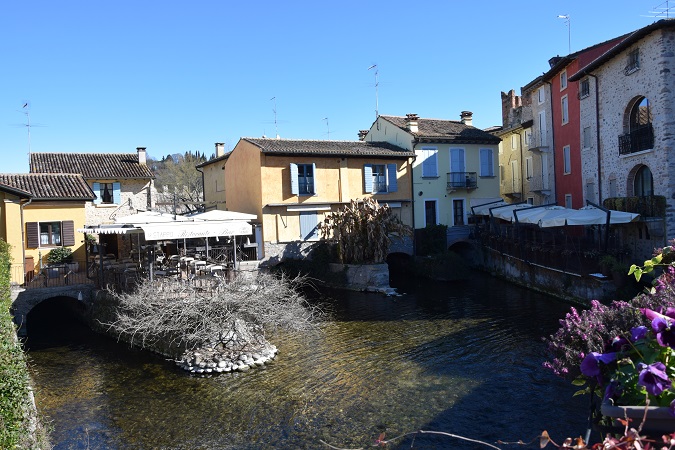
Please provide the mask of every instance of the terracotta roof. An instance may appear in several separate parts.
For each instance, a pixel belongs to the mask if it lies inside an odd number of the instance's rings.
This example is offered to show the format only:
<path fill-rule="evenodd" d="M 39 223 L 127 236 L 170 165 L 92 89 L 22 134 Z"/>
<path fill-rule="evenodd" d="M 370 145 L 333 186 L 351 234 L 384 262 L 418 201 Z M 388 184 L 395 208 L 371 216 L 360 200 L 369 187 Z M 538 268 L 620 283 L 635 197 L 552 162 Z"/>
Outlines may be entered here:
<path fill-rule="evenodd" d="M 4 186 L 27 193 L 35 200 L 93 200 L 95 196 L 81 174 L 47 174 L 31 173 L 29 174 L 0 174 L 0 186 Z"/>
<path fill-rule="evenodd" d="M 21 189 L 16 188 L 12 186 L 0 182 L 0 191 L 5 192 L 25 198 L 30 198 L 32 197 L 31 193 Z"/>
<path fill-rule="evenodd" d="M 94 153 L 30 153 L 30 173 L 79 173 L 86 179 L 144 179 L 155 178 L 148 165 L 139 164 L 138 154 Z"/>
<path fill-rule="evenodd" d="M 568 78 L 571 81 L 577 81 L 626 49 L 641 39 L 655 31 L 664 28 L 668 28 L 675 27 L 675 19 L 662 19 L 647 26 L 637 30 L 630 34 L 614 46 L 574 74 Z"/>
<path fill-rule="evenodd" d="M 249 142 L 259 147 L 263 153 L 270 154 L 294 154 L 317 155 L 344 156 L 373 156 L 403 158 L 408 158 L 414 156 L 413 153 L 402 148 L 383 142 L 347 141 L 309 140 L 272 139 L 264 138 L 243 138 L 241 139 Z"/>
<path fill-rule="evenodd" d="M 471 144 L 498 144 L 501 140 L 495 136 L 478 128 L 466 125 L 459 121 L 444 120 L 436 119 L 425 119 L 421 118 L 417 119 L 418 127 L 418 132 L 414 133 L 410 132 L 406 127 L 407 121 L 407 117 L 393 116 L 380 116 L 380 117 L 414 136 L 419 140 L 424 141 L 450 141 L 458 143 Z"/>

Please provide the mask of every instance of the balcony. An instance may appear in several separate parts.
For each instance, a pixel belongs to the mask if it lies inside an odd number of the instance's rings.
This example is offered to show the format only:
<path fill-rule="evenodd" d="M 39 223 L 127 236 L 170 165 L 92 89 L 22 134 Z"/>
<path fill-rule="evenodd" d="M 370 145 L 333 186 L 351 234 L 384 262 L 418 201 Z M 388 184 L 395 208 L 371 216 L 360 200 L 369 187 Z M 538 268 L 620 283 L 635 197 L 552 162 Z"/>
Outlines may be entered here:
<path fill-rule="evenodd" d="M 548 180 L 545 180 L 542 175 L 537 175 L 527 178 L 529 190 L 533 192 L 538 192 L 549 191 L 550 189 Z"/>
<path fill-rule="evenodd" d="M 525 144 L 530 151 L 537 151 L 546 152 L 549 148 L 547 131 L 536 130 L 526 136 Z"/>
<path fill-rule="evenodd" d="M 654 144 L 654 134 L 652 124 L 650 123 L 634 130 L 629 133 L 625 134 L 619 136 L 619 151 L 620 155 L 625 155 L 647 150 L 652 149 Z"/>
<path fill-rule="evenodd" d="M 477 172 L 451 172 L 447 174 L 447 190 L 468 189 L 477 189 Z"/>
<path fill-rule="evenodd" d="M 500 185 L 500 193 L 505 196 L 519 198 L 521 197 L 521 187 L 519 182 L 516 183 L 511 181 L 503 181 Z"/>
<path fill-rule="evenodd" d="M 663 196 L 656 195 L 654 196 L 648 196 L 640 197 L 636 196 L 630 197 L 614 197 L 608 198 L 603 201 L 603 207 L 614 210 L 640 214 L 642 218 L 655 217 L 665 217 L 666 213 L 666 198 Z"/>

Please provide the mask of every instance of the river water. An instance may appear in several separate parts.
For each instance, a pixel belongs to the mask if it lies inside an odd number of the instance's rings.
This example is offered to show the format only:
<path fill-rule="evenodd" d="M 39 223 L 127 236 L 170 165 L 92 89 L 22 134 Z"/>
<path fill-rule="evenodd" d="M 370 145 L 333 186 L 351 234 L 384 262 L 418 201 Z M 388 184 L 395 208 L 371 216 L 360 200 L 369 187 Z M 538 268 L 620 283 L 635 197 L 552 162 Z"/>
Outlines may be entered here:
<path fill-rule="evenodd" d="M 585 433 L 588 398 L 571 396 L 576 388 L 540 367 L 545 358 L 541 337 L 553 333 L 570 306 L 549 297 L 523 289 L 484 274 L 474 274 L 470 280 L 458 283 L 428 282 L 400 289 L 406 293 L 400 297 L 325 290 L 317 301 L 330 310 L 330 319 L 310 336 L 279 335 L 270 340 L 280 349 L 276 360 L 262 369 L 205 377 L 191 376 L 160 357 L 94 334 L 52 311 L 46 314 L 45 323 L 62 325 L 28 337 L 29 357 L 39 411 L 51 428 L 52 443 L 56 449 L 329 449 L 321 441 L 340 448 L 371 447 L 382 431 L 388 439 L 417 430 L 441 431 L 487 442 L 531 440 L 546 429 L 556 442 Z M 392 448 L 420 448 L 488 448 L 447 436 L 420 435 L 398 439 Z"/>

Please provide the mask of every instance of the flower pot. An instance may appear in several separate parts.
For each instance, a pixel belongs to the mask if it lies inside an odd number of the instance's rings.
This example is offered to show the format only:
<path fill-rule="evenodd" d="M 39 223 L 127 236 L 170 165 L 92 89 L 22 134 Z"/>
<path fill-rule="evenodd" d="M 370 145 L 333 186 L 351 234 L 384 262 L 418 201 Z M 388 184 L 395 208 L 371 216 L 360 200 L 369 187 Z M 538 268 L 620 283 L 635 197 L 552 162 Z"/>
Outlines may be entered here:
<path fill-rule="evenodd" d="M 662 407 L 648 406 L 647 411 L 646 419 L 642 429 L 643 433 L 650 434 L 667 434 L 675 432 L 675 417 L 670 412 L 668 407 Z M 629 426 L 637 429 L 645 415 L 645 406 L 615 406 L 611 400 L 605 400 L 601 406 L 601 411 L 602 415 L 613 419 L 613 426 L 622 427 L 624 426 L 616 419 L 629 417 L 632 420 Z"/>

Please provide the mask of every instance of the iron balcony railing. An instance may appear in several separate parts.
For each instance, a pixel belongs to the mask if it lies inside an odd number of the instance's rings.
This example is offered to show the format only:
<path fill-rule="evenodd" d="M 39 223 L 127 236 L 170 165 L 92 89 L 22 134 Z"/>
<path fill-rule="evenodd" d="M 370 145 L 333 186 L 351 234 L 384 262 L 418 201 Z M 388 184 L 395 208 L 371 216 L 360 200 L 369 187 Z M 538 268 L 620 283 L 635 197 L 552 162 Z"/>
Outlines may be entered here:
<path fill-rule="evenodd" d="M 447 189 L 473 189 L 477 188 L 477 172 L 451 172 L 447 174 Z"/>
<path fill-rule="evenodd" d="M 652 149 L 654 144 L 654 134 L 652 124 L 647 124 L 628 133 L 619 136 L 619 151 L 621 155 L 629 154 L 645 150 Z"/>

